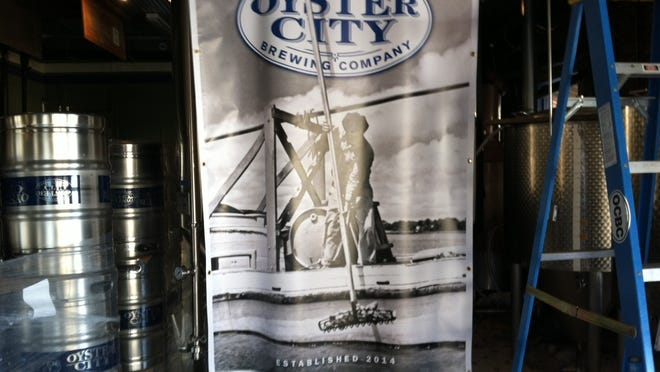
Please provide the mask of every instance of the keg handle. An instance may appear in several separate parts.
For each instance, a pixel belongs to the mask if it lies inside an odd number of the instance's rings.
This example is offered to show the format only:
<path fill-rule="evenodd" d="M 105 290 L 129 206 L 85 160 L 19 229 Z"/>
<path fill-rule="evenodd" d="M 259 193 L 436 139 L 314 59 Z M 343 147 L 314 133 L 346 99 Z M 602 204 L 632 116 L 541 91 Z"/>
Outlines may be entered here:
<path fill-rule="evenodd" d="M 141 274 L 144 269 L 144 263 L 141 261 L 136 262 L 138 263 L 132 264 L 118 265 L 118 269 L 120 273 L 128 276 L 137 275 Z"/>
<path fill-rule="evenodd" d="M 136 246 L 136 250 L 143 253 L 145 252 L 156 251 L 159 249 L 159 245 L 156 243 L 141 243 Z"/>

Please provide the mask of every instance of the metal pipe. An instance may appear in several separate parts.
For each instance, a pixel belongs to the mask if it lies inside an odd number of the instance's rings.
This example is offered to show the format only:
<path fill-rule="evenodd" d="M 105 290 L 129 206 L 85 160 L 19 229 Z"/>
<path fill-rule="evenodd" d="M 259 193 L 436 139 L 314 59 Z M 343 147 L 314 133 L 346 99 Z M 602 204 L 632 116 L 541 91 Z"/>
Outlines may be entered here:
<path fill-rule="evenodd" d="M 515 343 L 518 332 L 520 321 L 522 299 L 521 287 L 522 289 L 522 268 L 520 263 L 514 262 L 511 268 L 511 310 L 512 332 L 512 345 L 515 345 Z"/>
<path fill-rule="evenodd" d="M 193 356 L 195 360 L 199 360 L 200 348 L 199 344 L 200 334 L 200 314 L 199 303 L 200 299 L 199 286 L 199 247 L 198 236 L 199 220 L 197 204 L 197 197 L 196 162 L 197 154 L 195 123 L 196 123 L 194 111 L 194 95 L 192 77 L 190 68 L 185 68 L 185 79 L 187 88 L 186 101 L 186 105 L 188 109 L 186 116 L 186 120 L 188 131 L 188 152 L 189 162 L 191 222 L 191 237 L 193 276 L 193 343 Z M 190 42 L 189 37 L 185 41 Z M 185 50 L 191 50 L 189 47 Z M 189 60 L 186 60 L 188 66 Z"/>
<path fill-rule="evenodd" d="M 552 127 L 553 121 L 552 117 L 553 111 L 553 87 L 552 56 L 552 35 L 551 12 L 551 0 L 547 0 L 547 29 L 548 59 L 548 101 L 549 109 L 548 107 L 549 117 L 549 132 L 552 136 Z"/>
<path fill-rule="evenodd" d="M 21 112 L 26 113 L 28 112 L 27 108 L 28 94 L 28 77 L 29 61 L 29 57 L 25 54 L 20 54 L 21 76 Z"/>
<path fill-rule="evenodd" d="M 0 92 L 0 116 L 4 116 L 8 115 L 9 111 L 9 94 L 8 71 L 8 67 L 9 63 L 8 58 L 8 48 L 4 45 L 0 45 L 0 50 L 2 62 L 0 68 L 0 85 L 1 83 Z"/>
<path fill-rule="evenodd" d="M 190 214 L 190 240 L 192 256 L 192 286 L 193 308 L 192 313 L 193 323 L 191 352 L 195 361 L 199 360 L 201 352 L 200 311 L 200 295 L 199 244 L 198 240 L 199 216 L 197 205 L 197 188 L 196 167 L 197 151 L 195 122 L 196 124 L 195 109 L 194 84 L 192 76 L 192 50 L 189 7 L 189 0 L 183 0 L 172 3 L 179 8 L 172 13 L 179 15 L 181 37 L 179 41 L 181 64 L 182 83 L 184 112 L 183 121 L 186 127 L 185 133 L 181 132 L 180 136 L 187 135 L 183 143 L 187 144 L 186 153 L 181 155 L 187 157 L 189 169 L 188 169 L 190 196 L 189 200 Z"/>
<path fill-rule="evenodd" d="M 523 59 L 522 106 L 523 104 L 522 110 L 527 113 L 534 112 L 534 54 L 533 35 L 534 31 L 533 18 L 533 0 L 523 0 L 524 8 L 524 30 Z"/>
<path fill-rule="evenodd" d="M 600 371 L 600 358 L 601 336 L 600 338 L 601 329 L 594 325 L 589 324 L 588 328 L 587 349 L 587 371 Z M 603 273 L 599 271 L 589 273 L 589 306 L 590 310 L 599 313 L 603 313 Z"/>

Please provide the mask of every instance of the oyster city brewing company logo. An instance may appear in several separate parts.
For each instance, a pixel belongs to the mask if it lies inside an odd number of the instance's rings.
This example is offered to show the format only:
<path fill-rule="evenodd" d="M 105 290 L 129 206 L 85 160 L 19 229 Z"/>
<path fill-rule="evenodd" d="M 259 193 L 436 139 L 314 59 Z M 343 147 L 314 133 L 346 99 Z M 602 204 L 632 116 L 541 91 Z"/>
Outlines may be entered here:
<path fill-rule="evenodd" d="M 314 25 L 321 55 L 321 65 L 326 76 L 345 77 L 363 76 L 385 70 L 401 63 L 414 55 L 426 43 L 432 27 L 432 13 L 427 0 L 311 0 L 314 19 Z M 304 0 L 241 0 L 237 14 L 238 28 L 242 37 L 249 47 L 270 63 L 305 74 L 316 75 L 316 66 Z"/>

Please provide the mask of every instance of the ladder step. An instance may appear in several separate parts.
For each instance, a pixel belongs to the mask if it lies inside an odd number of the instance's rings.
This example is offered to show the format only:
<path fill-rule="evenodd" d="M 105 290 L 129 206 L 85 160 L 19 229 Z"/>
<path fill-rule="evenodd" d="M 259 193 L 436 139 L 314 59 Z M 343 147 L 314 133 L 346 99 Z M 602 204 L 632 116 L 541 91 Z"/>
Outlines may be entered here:
<path fill-rule="evenodd" d="M 572 260 L 579 259 L 593 259 L 610 257 L 614 257 L 614 249 L 602 249 L 600 250 L 587 250 L 564 252 L 559 252 L 543 253 L 541 257 L 541 262 L 558 261 Z"/>
<path fill-rule="evenodd" d="M 596 98 L 594 97 L 586 97 L 580 96 L 582 97 L 569 97 L 567 102 L 567 106 L 570 107 L 576 106 L 576 105 L 580 107 L 587 107 L 591 108 L 596 107 Z"/>
<path fill-rule="evenodd" d="M 567 107 L 579 106 L 580 107 L 594 108 L 597 107 L 596 97 L 582 97 L 569 97 L 567 103 Z M 646 105 L 648 102 L 654 99 L 654 97 L 644 96 L 635 97 L 634 95 L 629 97 L 621 97 L 620 100 L 622 105 L 627 106 L 635 106 L 642 103 Z"/>
<path fill-rule="evenodd" d="M 643 279 L 644 282 L 656 282 L 660 281 L 660 264 L 655 263 L 657 264 L 651 264 L 644 267 L 642 271 Z"/>
<path fill-rule="evenodd" d="M 652 63 L 615 63 L 619 82 L 618 83 L 618 87 L 620 88 L 626 83 L 629 78 L 655 78 L 660 77 L 660 64 Z"/>
<path fill-rule="evenodd" d="M 660 77 L 660 64 L 656 63 L 623 62 L 615 63 L 617 74 L 629 77 L 643 77 L 647 78 L 654 77 Z"/>
<path fill-rule="evenodd" d="M 630 161 L 629 164 L 629 169 L 631 174 L 659 173 L 660 173 L 660 161 Z"/>
<path fill-rule="evenodd" d="M 569 120 L 582 108 L 593 108 L 597 107 L 597 101 L 595 97 L 587 97 L 582 96 L 578 97 L 567 97 L 567 107 L 569 107 L 565 115 L 565 121 Z M 654 99 L 654 97 L 642 96 L 632 96 L 630 97 L 620 97 L 619 100 L 622 106 L 626 106 L 633 107 L 644 119 L 648 120 L 647 109 L 650 101 Z M 622 85 L 628 79 L 626 77 L 620 81 Z"/>

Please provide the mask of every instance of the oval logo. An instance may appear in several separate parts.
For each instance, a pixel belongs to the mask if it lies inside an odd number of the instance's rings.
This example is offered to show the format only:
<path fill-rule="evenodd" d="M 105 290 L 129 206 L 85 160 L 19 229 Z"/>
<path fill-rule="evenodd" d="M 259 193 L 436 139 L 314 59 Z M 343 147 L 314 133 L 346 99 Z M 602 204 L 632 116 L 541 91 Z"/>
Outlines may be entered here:
<path fill-rule="evenodd" d="M 321 58 L 321 64 L 325 76 L 344 77 L 362 76 L 382 71 L 398 65 L 413 56 L 427 41 L 432 25 L 432 12 L 427 0 L 312 0 L 312 9 Z M 237 14 L 238 28 L 243 39 L 252 50 L 269 62 L 284 68 L 310 75 L 316 75 L 316 64 L 304 0 L 241 0 Z"/>
<path fill-rule="evenodd" d="M 631 213 L 628 201 L 623 193 L 619 189 L 612 192 L 609 200 L 610 206 L 612 240 L 617 243 L 621 244 L 626 238 L 630 229 L 631 223 Z"/>

